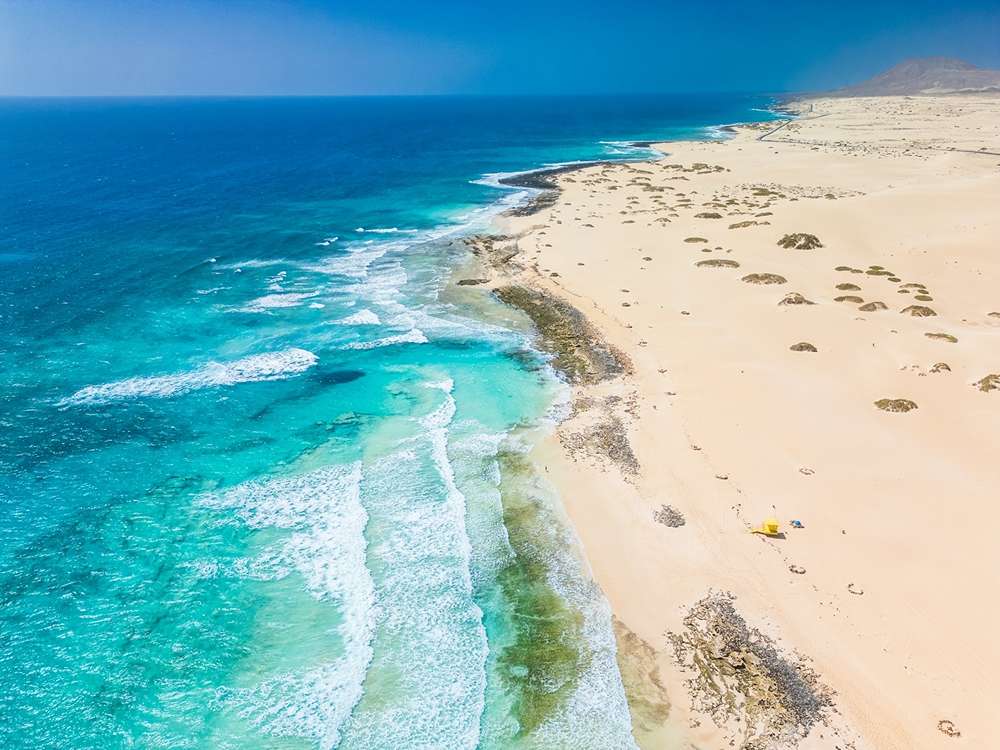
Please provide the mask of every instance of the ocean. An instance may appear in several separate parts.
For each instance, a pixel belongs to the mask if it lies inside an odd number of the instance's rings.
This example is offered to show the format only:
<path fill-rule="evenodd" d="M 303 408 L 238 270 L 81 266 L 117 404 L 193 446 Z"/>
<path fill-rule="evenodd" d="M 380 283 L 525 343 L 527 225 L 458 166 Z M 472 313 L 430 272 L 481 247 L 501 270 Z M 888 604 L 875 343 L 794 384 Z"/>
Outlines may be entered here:
<path fill-rule="evenodd" d="M 15 749 L 219 748 L 223 749 L 634 748 L 607 603 L 592 580 L 554 489 L 535 471 L 527 451 L 564 408 L 568 390 L 533 345 L 528 321 L 482 292 L 449 283 L 470 258 L 460 239 L 531 193 L 499 185 L 496 175 L 573 162 L 652 157 L 633 141 L 721 137 L 714 124 L 767 118 L 763 97 L 707 96 L 0 100 L 0 747 Z"/>

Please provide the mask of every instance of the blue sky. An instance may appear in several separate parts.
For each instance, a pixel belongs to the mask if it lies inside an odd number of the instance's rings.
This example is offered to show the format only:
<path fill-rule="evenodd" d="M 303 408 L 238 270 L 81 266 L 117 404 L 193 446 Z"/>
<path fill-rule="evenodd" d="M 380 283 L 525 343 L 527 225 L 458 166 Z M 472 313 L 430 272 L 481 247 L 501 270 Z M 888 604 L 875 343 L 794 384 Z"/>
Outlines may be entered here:
<path fill-rule="evenodd" d="M 65 0 L 0 0 L 0 95 L 108 95 L 245 94 L 601 93 L 679 91 L 781 91 L 831 87 L 863 79 L 908 56 L 955 55 L 982 66 L 1000 68 L 1000 0 L 937 2 L 927 0 L 767 2 L 640 0 L 553 2 L 549 0 L 435 0 Z"/>

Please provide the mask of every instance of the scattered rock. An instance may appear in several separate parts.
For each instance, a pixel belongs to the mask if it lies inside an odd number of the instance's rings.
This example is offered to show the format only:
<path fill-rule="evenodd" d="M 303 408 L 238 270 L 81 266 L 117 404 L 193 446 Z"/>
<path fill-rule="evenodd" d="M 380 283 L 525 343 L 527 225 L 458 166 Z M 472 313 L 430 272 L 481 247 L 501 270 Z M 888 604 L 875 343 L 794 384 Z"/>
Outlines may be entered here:
<path fill-rule="evenodd" d="M 812 344 L 807 342 L 800 342 L 791 346 L 790 350 L 798 352 L 818 352 L 817 348 Z"/>
<path fill-rule="evenodd" d="M 787 279 L 777 274 L 769 273 L 752 273 L 741 278 L 743 282 L 761 285 L 765 285 L 782 284 L 787 283 Z"/>
<path fill-rule="evenodd" d="M 858 308 L 860 311 L 869 312 L 888 309 L 888 306 L 884 303 L 880 301 L 874 301 L 863 305 Z"/>
<path fill-rule="evenodd" d="M 946 363 L 940 362 L 933 365 L 930 369 L 930 373 L 949 372 L 951 371 L 950 366 Z"/>
<path fill-rule="evenodd" d="M 936 340 L 941 340 L 946 341 L 950 343 L 958 343 L 958 338 L 950 334 L 939 332 L 926 332 L 924 335 L 928 338 Z"/>
<path fill-rule="evenodd" d="M 498 288 L 494 293 L 501 301 L 526 313 L 534 324 L 539 335 L 541 348 L 553 355 L 552 365 L 572 383 L 596 383 L 631 371 L 631 363 L 625 355 L 603 339 L 581 312 L 563 300 L 547 293 L 516 285 Z"/>
<path fill-rule="evenodd" d="M 724 217 L 720 214 L 715 212 L 700 212 L 702 213 L 695 214 L 695 218 L 712 219 L 720 219 Z"/>
<path fill-rule="evenodd" d="M 860 291 L 861 287 L 857 285 L 850 283 L 841 283 L 836 285 L 836 289 L 843 291 Z"/>
<path fill-rule="evenodd" d="M 839 296 L 833 299 L 836 302 L 852 303 L 857 304 L 865 302 L 862 297 L 851 295 L 847 295 L 843 296 Z"/>
<path fill-rule="evenodd" d="M 666 526 L 674 528 L 686 525 L 686 520 L 680 512 L 668 505 L 662 505 L 660 509 L 654 513 L 654 520 Z"/>
<path fill-rule="evenodd" d="M 939 731 L 950 737 L 956 738 L 961 737 L 961 733 L 952 721 L 943 719 L 938 722 L 937 727 Z"/>
<path fill-rule="evenodd" d="M 789 571 L 795 574 L 801 575 L 806 573 L 806 568 L 793 564 L 789 566 Z"/>
<path fill-rule="evenodd" d="M 915 317 L 926 317 L 935 316 L 938 314 L 931 308 L 920 305 L 911 305 L 901 310 L 901 314 L 908 314 Z"/>
<path fill-rule="evenodd" d="M 807 299 L 801 294 L 797 292 L 792 292 L 785 296 L 778 304 L 781 305 L 814 305 L 815 303 Z"/>
<path fill-rule="evenodd" d="M 462 286 L 467 286 L 478 285 L 488 283 L 489 279 L 485 278 L 469 278 L 458 280 L 457 285 Z"/>
<path fill-rule="evenodd" d="M 933 297 L 925 294 L 918 294 L 914 296 L 914 299 L 925 302 L 933 301 Z"/>
<path fill-rule="evenodd" d="M 700 261 L 695 264 L 698 267 L 704 267 L 737 268 L 741 265 L 736 261 L 725 259 L 709 259 L 707 260 Z"/>
<path fill-rule="evenodd" d="M 984 377 L 975 383 L 975 385 L 981 392 L 987 392 L 1000 389 L 1000 374 L 993 373 Z"/>
<path fill-rule="evenodd" d="M 734 607 L 732 595 L 712 593 L 695 604 L 684 618 L 682 630 L 668 634 L 676 660 L 691 676 L 689 683 L 692 708 L 705 712 L 718 727 L 732 727 L 741 748 L 759 750 L 794 747 L 814 727 L 822 723 L 833 709 L 832 694 L 800 654 L 784 654 L 770 637 L 749 625 Z"/>
<path fill-rule="evenodd" d="M 706 243 L 709 241 L 705 238 L 699 237 L 689 237 L 684 240 L 687 243 Z"/>
<path fill-rule="evenodd" d="M 761 226 L 770 224 L 770 222 L 764 221 L 748 220 L 743 221 L 739 222 L 729 225 L 729 229 L 748 228 L 746 227 L 761 225 Z"/>
<path fill-rule="evenodd" d="M 991 312 L 987 314 L 989 317 L 1000 318 L 1000 312 Z"/>
<path fill-rule="evenodd" d="M 885 398 L 874 402 L 876 407 L 884 411 L 905 413 L 918 408 L 917 404 L 911 400 L 905 399 L 889 399 Z"/>
<path fill-rule="evenodd" d="M 788 249 L 795 249 L 806 250 L 824 247 L 815 235 L 804 233 L 787 234 L 776 243 L 782 247 Z"/>
<path fill-rule="evenodd" d="M 851 593 L 855 595 L 864 595 L 864 590 L 856 585 L 852 582 L 847 585 L 847 590 Z"/>

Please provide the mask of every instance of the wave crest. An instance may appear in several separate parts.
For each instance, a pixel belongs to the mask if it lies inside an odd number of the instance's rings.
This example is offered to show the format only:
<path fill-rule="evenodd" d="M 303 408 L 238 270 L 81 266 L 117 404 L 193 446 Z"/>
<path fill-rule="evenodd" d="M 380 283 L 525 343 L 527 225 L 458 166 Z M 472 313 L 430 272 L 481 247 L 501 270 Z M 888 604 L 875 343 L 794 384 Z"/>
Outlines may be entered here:
<path fill-rule="evenodd" d="M 58 403 L 59 406 L 68 406 L 96 404 L 135 398 L 152 397 L 160 398 L 169 397 L 204 388 L 230 386 L 240 383 L 279 380 L 299 374 L 314 366 L 318 360 L 315 354 L 304 349 L 292 348 L 282 351 L 253 355 L 237 360 L 223 363 L 212 362 L 192 370 L 168 375 L 130 378 L 103 384 L 86 386 Z"/>

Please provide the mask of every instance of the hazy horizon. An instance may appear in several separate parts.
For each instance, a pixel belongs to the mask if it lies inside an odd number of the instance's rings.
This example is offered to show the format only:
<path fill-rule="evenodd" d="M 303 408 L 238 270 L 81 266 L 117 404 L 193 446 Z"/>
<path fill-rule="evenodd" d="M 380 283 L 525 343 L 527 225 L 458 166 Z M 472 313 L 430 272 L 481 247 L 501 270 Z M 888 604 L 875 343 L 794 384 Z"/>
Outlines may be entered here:
<path fill-rule="evenodd" d="M 98 0 L 85 4 L 64 0 L 0 0 L 0 96 L 236 96 L 576 95 L 717 92 L 772 92 L 820 90 L 853 83 L 878 73 L 905 58 L 935 55 L 957 57 L 983 67 L 1000 67 L 1000 7 L 994 2 L 960 2 L 944 8 L 935 2 L 811 3 L 804 7 L 761 7 L 724 0 L 703 8 L 679 3 L 628 2 L 609 15 L 601 4 L 587 0 L 575 4 L 571 13 L 553 2 L 509 2 L 501 7 L 473 7 L 447 0 L 423 8 L 393 0 L 318 2 L 311 0 L 182 0 L 168 5 L 147 0 Z"/>

